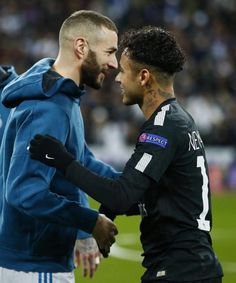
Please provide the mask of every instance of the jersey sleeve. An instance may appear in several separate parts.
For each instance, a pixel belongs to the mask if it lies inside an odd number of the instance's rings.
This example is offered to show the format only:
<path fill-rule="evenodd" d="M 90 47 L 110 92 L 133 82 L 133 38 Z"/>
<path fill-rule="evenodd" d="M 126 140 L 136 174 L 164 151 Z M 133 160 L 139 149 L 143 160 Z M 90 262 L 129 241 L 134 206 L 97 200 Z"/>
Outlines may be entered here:
<path fill-rule="evenodd" d="M 121 176 L 116 181 L 93 173 L 74 160 L 67 169 L 66 174 L 66 178 L 84 191 L 93 198 L 107 207 L 117 214 L 127 213 L 131 207 L 138 203 L 150 186 L 153 181 L 158 182 L 163 173 L 170 164 L 173 159 L 176 149 L 174 136 L 169 127 L 159 129 L 156 127 L 146 127 L 140 135 L 134 152 L 127 163 Z"/>
<path fill-rule="evenodd" d="M 158 182 L 165 171 L 171 163 L 175 155 L 177 147 L 177 142 L 175 139 L 175 134 L 170 127 L 159 127 L 149 126 L 144 128 L 140 135 L 134 152 L 127 163 L 121 176 L 116 180 L 100 176 L 83 167 L 79 162 L 73 161 L 67 169 L 66 174 L 66 178 L 71 182 L 83 190 L 93 198 L 104 205 L 115 213 L 120 214 L 127 213 L 131 207 L 138 203 L 150 186 L 153 181 Z"/>
<path fill-rule="evenodd" d="M 146 176 L 138 171 L 126 166 L 122 175 L 116 180 L 105 177 L 100 176 L 94 173 L 83 166 L 77 161 L 73 161 L 68 167 L 66 171 L 66 178 L 75 185 L 79 187 L 89 195 L 97 201 L 104 205 L 113 212 L 117 214 L 125 214 L 142 196 L 149 187 L 150 185 L 150 179 Z"/>
<path fill-rule="evenodd" d="M 163 127 L 148 127 L 143 130 L 139 136 L 135 150 L 135 153 L 126 165 L 144 174 L 152 179 L 156 182 L 158 182 L 163 174 L 173 161 L 177 151 L 178 143 L 177 139 L 175 138 L 175 134 L 173 130 L 170 126 Z"/>

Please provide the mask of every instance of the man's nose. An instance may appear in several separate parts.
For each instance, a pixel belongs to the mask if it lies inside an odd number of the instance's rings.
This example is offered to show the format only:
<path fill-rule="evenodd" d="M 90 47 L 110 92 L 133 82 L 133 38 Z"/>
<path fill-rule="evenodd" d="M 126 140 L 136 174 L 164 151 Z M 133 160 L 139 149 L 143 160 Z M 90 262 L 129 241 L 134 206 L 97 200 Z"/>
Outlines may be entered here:
<path fill-rule="evenodd" d="M 115 55 L 113 56 L 112 57 L 108 64 L 109 64 L 109 67 L 113 69 L 117 69 L 118 67 L 118 62 L 116 56 Z"/>
<path fill-rule="evenodd" d="M 120 72 L 116 75 L 115 80 L 115 82 L 120 83 Z"/>

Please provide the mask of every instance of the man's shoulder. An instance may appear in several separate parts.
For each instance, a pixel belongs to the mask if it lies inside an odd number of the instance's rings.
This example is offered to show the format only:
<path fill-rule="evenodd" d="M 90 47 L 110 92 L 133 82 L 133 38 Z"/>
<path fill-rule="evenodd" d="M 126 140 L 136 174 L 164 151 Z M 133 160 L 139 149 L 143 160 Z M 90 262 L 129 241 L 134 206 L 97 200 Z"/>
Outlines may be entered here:
<path fill-rule="evenodd" d="M 140 131 L 137 142 L 140 143 L 156 144 L 166 148 L 168 144 L 177 146 L 179 144 L 182 146 L 189 143 L 189 137 L 194 133 L 199 134 L 196 126 L 194 121 L 189 113 L 184 110 L 176 101 L 171 101 L 171 103 L 166 104 L 155 111 L 151 117 L 144 123 Z"/>
<path fill-rule="evenodd" d="M 168 130 L 180 133 L 180 132 L 187 131 L 192 128 L 196 128 L 195 122 L 191 115 L 175 100 L 174 100 L 160 109 L 157 109 L 154 113 L 150 119 L 149 123 L 150 125 L 152 124 L 155 130 L 155 126 L 160 128 L 161 127 Z"/>
<path fill-rule="evenodd" d="M 178 132 L 182 127 L 182 130 L 186 129 L 191 126 L 194 122 L 190 115 L 177 103 L 174 102 L 167 104 L 162 107 L 157 109 L 151 116 L 143 125 L 141 129 L 141 132 L 146 131 L 155 133 L 156 132 L 169 132 L 173 134 L 173 133 Z"/>

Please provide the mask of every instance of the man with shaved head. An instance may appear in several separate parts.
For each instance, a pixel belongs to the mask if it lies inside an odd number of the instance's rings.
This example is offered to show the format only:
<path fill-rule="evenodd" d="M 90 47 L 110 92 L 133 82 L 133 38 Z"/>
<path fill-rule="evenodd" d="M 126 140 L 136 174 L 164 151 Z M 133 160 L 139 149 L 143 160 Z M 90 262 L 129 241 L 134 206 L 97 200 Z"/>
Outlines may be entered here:
<path fill-rule="evenodd" d="M 113 222 L 102 214 L 89 208 L 86 195 L 67 181 L 60 171 L 50 168 L 38 162 L 31 160 L 28 153 L 29 142 L 35 134 L 39 132 L 57 137 L 76 157 L 81 163 L 94 172 L 114 179 L 118 173 L 111 167 L 97 160 L 87 147 L 84 136 L 84 127 L 80 109 L 80 98 L 85 93 L 84 84 L 96 89 L 101 88 L 104 80 L 110 71 L 117 68 L 116 52 L 118 39 L 116 26 L 110 19 L 98 13 L 91 11 L 82 10 L 74 13 L 63 22 L 59 36 L 59 52 L 56 59 L 46 58 L 41 60 L 7 86 L 2 93 L 2 103 L 9 108 L 14 108 L 7 123 L 0 154 L 0 186 L 2 190 L 0 197 L 0 283 L 41 283 L 46 282 L 55 283 L 74 282 L 73 265 L 73 252 L 78 230 L 80 230 L 80 252 L 91 250 L 90 256 L 84 260 L 89 267 L 84 271 L 92 276 L 96 269 L 96 255 L 99 255 L 96 242 L 101 250 L 107 250 L 114 241 L 117 230 Z"/>
<path fill-rule="evenodd" d="M 54 66 L 55 69 L 62 69 L 62 75 L 68 76 L 68 70 L 73 77 L 72 78 L 75 82 L 84 83 L 98 90 L 102 85 L 104 79 L 111 69 L 117 69 L 117 60 L 115 54 L 117 50 L 117 30 L 115 24 L 109 19 L 97 13 L 90 11 L 78 11 L 73 14 L 67 19 L 64 22 L 60 31 L 59 38 L 60 50 Z M 75 58 L 81 57 L 85 58 L 80 66 L 76 66 Z M 73 74 L 71 74 L 73 64 L 74 66 Z"/>

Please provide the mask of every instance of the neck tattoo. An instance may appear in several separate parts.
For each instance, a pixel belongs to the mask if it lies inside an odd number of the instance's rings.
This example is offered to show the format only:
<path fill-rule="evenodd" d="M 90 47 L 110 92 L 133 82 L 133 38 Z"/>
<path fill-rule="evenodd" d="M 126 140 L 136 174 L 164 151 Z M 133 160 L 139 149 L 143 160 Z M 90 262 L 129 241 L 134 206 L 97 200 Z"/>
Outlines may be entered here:
<path fill-rule="evenodd" d="M 175 97 L 174 96 L 174 94 L 172 93 L 167 92 L 160 89 L 158 89 L 159 95 L 167 99 Z"/>

